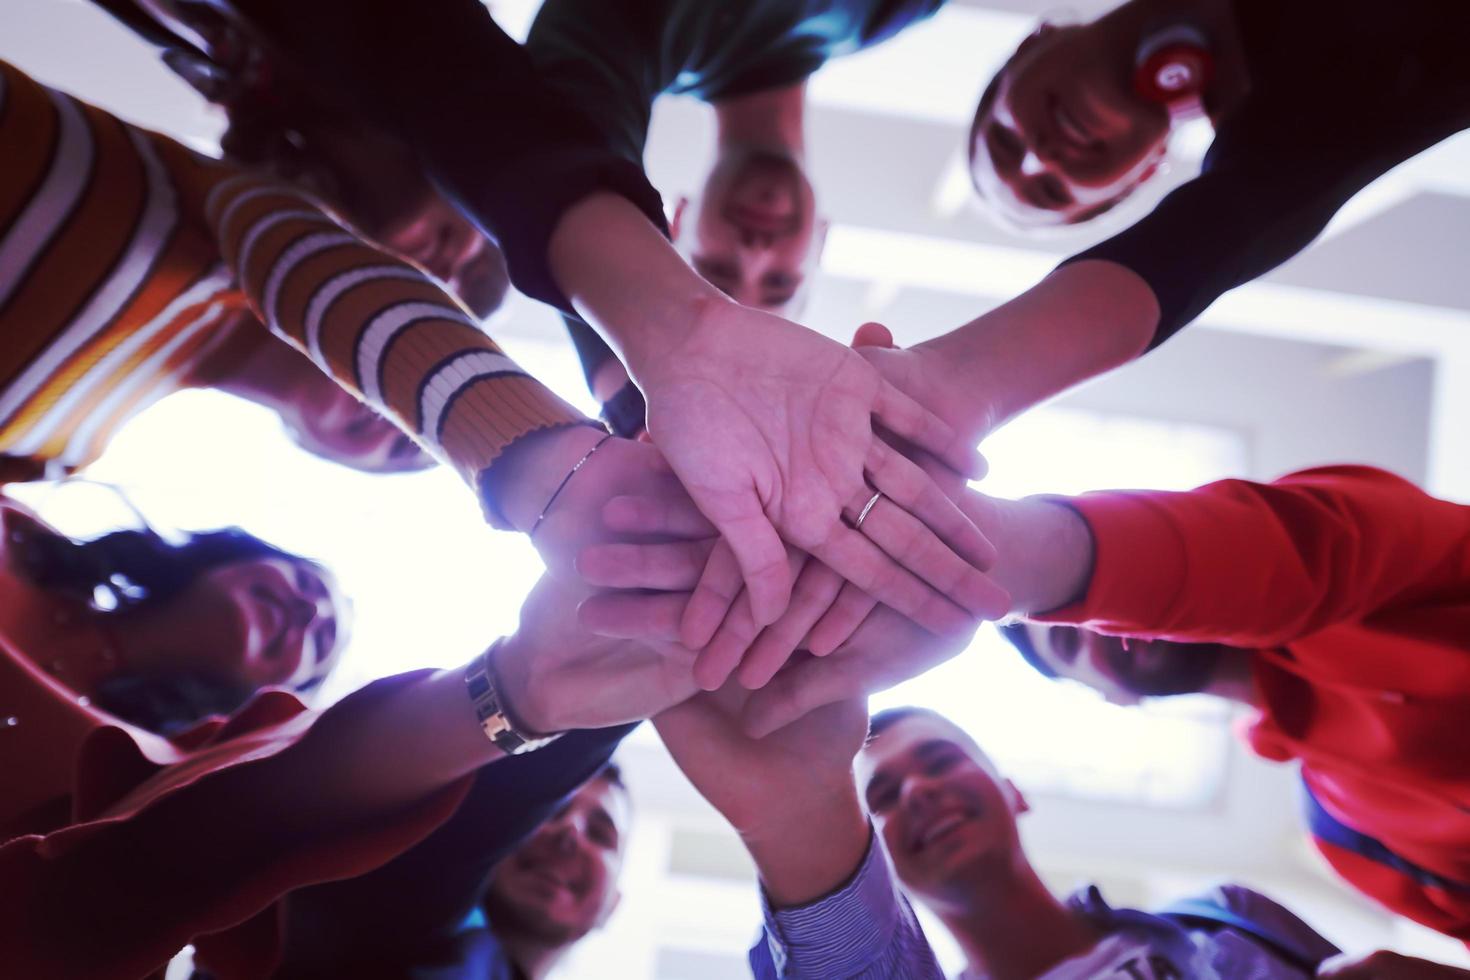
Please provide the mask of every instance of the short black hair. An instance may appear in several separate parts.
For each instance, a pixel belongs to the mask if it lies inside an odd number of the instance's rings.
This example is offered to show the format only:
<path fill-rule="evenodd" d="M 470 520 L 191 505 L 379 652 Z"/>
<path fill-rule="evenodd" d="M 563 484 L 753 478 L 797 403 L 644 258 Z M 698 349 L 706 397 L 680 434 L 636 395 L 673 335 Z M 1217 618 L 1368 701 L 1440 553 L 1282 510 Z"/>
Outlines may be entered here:
<path fill-rule="evenodd" d="M 628 787 L 623 778 L 623 772 L 619 764 L 615 761 L 610 760 L 593 775 L 593 779 L 603 779 L 628 793 Z"/>
<path fill-rule="evenodd" d="M 871 741 L 888 729 L 900 722 L 914 717 L 930 717 L 954 725 L 952 721 L 933 709 L 919 706 L 908 705 L 885 709 L 871 716 L 869 723 L 868 741 Z"/>
<path fill-rule="evenodd" d="M 1040 657 L 1024 622 L 997 624 L 997 629 L 1001 636 L 1010 642 L 1032 668 L 1049 679 L 1059 679 L 1059 674 Z"/>

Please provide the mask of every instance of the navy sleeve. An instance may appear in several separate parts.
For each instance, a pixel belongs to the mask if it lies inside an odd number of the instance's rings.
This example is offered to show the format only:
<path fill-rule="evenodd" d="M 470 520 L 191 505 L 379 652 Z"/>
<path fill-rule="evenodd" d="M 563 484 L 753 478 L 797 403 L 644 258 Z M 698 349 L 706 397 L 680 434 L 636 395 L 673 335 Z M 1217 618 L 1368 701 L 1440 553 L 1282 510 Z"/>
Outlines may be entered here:
<path fill-rule="evenodd" d="M 547 258 L 549 241 L 564 211 L 599 190 L 620 194 L 638 207 L 657 227 L 666 231 L 661 199 L 638 164 L 610 150 L 586 115 L 545 86 L 524 49 L 505 34 L 479 0 L 232 0 L 273 41 L 293 54 L 302 67 L 415 148 L 439 188 L 498 242 L 505 253 L 513 283 L 524 293 L 570 312 L 570 306 L 552 277 Z"/>
<path fill-rule="evenodd" d="M 1160 305 L 1161 316 L 1149 349 L 1158 346 L 1194 320 L 1225 292 L 1266 274 L 1307 247 L 1345 203 L 1378 176 L 1454 132 L 1442 125 L 1400 123 L 1376 126 L 1364 119 L 1356 131 L 1327 127 L 1318 134 L 1282 135 L 1291 121 L 1272 118 L 1264 126 L 1254 120 L 1221 131 L 1202 174 L 1169 194 L 1149 215 L 1125 231 L 1067 260 L 1103 259 L 1124 266 L 1146 280 Z"/>
<path fill-rule="evenodd" d="M 526 755 L 503 758 L 482 768 L 455 814 L 418 845 L 368 875 L 296 891 L 287 900 L 285 956 L 276 980 L 346 974 L 345 965 L 359 964 L 379 971 L 435 959 L 454 946 L 456 930 L 479 900 L 490 871 L 559 808 L 562 802 L 609 761 L 615 749 L 635 725 L 569 733 L 549 746 Z"/>

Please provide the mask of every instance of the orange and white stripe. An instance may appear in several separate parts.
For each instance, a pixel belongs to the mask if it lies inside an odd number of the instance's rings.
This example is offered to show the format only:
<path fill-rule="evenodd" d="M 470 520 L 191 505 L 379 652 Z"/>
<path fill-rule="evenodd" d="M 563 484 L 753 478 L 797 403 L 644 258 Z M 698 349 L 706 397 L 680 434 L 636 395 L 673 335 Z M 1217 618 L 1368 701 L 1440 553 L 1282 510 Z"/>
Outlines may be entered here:
<path fill-rule="evenodd" d="M 191 371 L 221 336 L 220 326 L 247 305 L 278 335 L 305 351 L 327 373 L 394 420 L 479 488 L 481 475 L 513 440 L 538 429 L 588 421 L 509 359 L 461 308 L 419 269 L 381 252 L 327 216 L 314 200 L 278 183 L 200 157 L 170 140 L 132 127 L 98 109 L 42 86 L 0 61 L 0 278 L 0 329 L 8 341 L 0 352 L 0 453 L 74 469 L 96 458 L 118 426 L 144 407 L 188 384 Z"/>

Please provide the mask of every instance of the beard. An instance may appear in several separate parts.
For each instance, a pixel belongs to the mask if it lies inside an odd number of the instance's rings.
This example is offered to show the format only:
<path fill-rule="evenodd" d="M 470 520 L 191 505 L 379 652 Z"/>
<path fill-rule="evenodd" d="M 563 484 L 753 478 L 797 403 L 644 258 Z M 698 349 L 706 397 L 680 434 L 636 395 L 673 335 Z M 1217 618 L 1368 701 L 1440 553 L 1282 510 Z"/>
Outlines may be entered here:
<path fill-rule="evenodd" d="M 1213 677 L 1226 649 L 1223 645 L 1214 643 L 1188 643 L 1163 640 L 1143 640 L 1120 638 L 1118 645 L 1110 645 L 1105 654 L 1108 665 L 1120 683 L 1134 694 L 1145 697 L 1171 696 L 1200 693 Z"/>

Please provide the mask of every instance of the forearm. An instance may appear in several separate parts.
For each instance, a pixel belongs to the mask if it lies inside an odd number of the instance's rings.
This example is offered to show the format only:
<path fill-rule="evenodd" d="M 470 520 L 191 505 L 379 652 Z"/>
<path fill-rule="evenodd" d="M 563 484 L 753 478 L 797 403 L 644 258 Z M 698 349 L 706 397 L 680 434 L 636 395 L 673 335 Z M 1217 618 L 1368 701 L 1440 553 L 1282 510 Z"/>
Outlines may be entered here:
<path fill-rule="evenodd" d="M 622 197 L 596 193 L 566 210 L 552 237 L 549 258 L 558 286 L 587 321 L 598 328 L 638 380 L 658 361 L 668 356 L 701 321 L 731 301 L 697 275 L 641 212 Z"/>
<path fill-rule="evenodd" d="M 364 704 L 349 698 L 323 713 L 294 747 L 262 765 L 264 769 L 277 769 L 260 786 L 270 785 L 270 799 L 289 802 L 289 812 L 274 815 L 273 821 L 288 827 L 309 827 L 327 823 L 337 814 L 384 814 L 412 803 L 504 756 L 482 732 L 466 689 L 462 668 L 428 672 Z"/>
<path fill-rule="evenodd" d="M 1091 531 L 1081 515 L 1058 498 L 1030 497 L 1013 501 L 971 493 L 962 502 L 962 507 L 977 523 L 996 547 L 997 558 L 989 573 L 993 581 L 1011 596 L 1013 614 L 1039 614 L 1068 605 L 1085 596 L 1092 572 L 1095 551 Z"/>
<path fill-rule="evenodd" d="M 779 909 L 805 904 L 830 893 L 852 877 L 866 853 L 871 832 L 857 795 L 850 773 L 845 780 L 832 781 L 830 786 L 810 785 L 781 787 L 780 805 L 763 816 L 760 826 L 740 829 L 742 840 L 756 865 L 762 885 L 772 905 Z"/>
<path fill-rule="evenodd" d="M 351 100 L 363 114 L 382 123 L 415 150 L 439 187 L 502 246 L 513 282 L 523 293 L 569 311 L 547 262 L 550 236 L 567 209 L 589 195 L 604 192 L 620 196 L 655 231 L 663 227 L 662 201 L 637 162 L 616 154 L 580 109 L 547 88 L 524 49 L 499 29 L 485 5 L 475 0 L 312 0 L 233 0 L 271 39 L 293 55 L 295 64 L 312 72 L 315 82 Z"/>
<path fill-rule="evenodd" d="M 325 372 L 388 417 L 452 467 L 477 491 L 494 488 L 483 500 L 491 523 L 525 530 L 526 512 L 535 512 L 596 432 L 561 435 L 551 431 L 590 422 L 511 360 L 443 290 L 416 268 L 363 242 L 327 217 L 309 198 L 265 179 L 244 176 L 219 183 L 211 194 L 207 215 L 253 311 L 273 332 L 305 352 Z M 539 444 L 534 467 L 520 466 L 514 479 L 490 475 L 507 449 L 516 445 L 518 455 L 527 455 L 523 442 Z"/>
<path fill-rule="evenodd" d="M 1146 349 L 1158 322 L 1159 308 L 1148 285 L 1128 269 L 1106 261 L 1083 261 L 1062 266 L 1031 289 L 993 311 L 945 335 L 919 345 L 917 349 L 935 355 L 931 361 L 941 373 L 938 402 L 951 407 L 945 420 L 966 432 L 987 433 L 1019 413 L 1087 379 L 1134 359 Z"/>
<path fill-rule="evenodd" d="M 1390 606 L 1431 605 L 1462 600 L 1470 583 L 1470 564 L 1463 559 L 1470 540 L 1470 508 L 1432 498 L 1400 477 L 1367 467 L 1343 466 L 1304 471 L 1267 485 L 1230 479 L 1185 492 L 1113 491 L 1082 495 L 1071 501 L 1090 526 L 1096 546 L 1095 570 L 1084 600 L 1059 613 L 1066 621 L 1089 620 L 1113 632 L 1218 642 L 1241 647 L 1274 646 Z"/>

